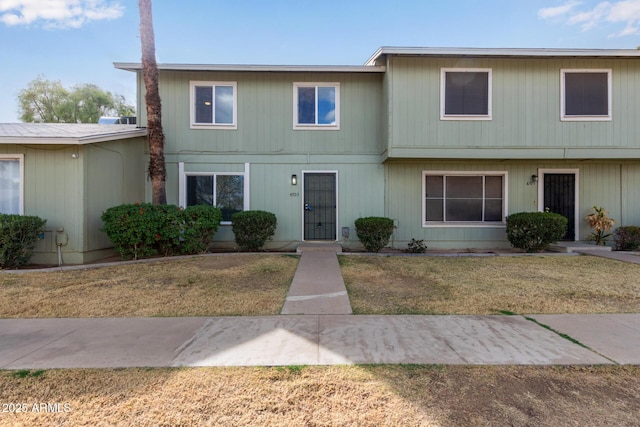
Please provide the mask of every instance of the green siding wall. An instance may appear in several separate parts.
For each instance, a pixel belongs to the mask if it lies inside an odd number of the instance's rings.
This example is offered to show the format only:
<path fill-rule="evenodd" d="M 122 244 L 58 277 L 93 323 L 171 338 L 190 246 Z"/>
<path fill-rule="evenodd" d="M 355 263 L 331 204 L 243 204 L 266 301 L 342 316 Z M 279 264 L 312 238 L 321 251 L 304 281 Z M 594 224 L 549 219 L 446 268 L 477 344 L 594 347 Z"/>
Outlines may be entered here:
<path fill-rule="evenodd" d="M 617 162 L 513 161 L 439 161 L 417 160 L 413 161 L 390 161 L 386 162 L 387 192 L 386 216 L 392 217 L 398 226 L 393 236 L 398 248 L 406 247 L 406 243 L 413 238 L 424 239 L 431 248 L 456 248 L 501 247 L 508 246 L 503 227 L 484 228 L 464 227 L 422 227 L 422 172 L 427 170 L 450 171 L 508 171 L 508 214 L 525 211 L 538 211 L 538 185 L 528 185 L 531 175 L 537 174 L 539 169 L 577 169 L 579 176 L 578 212 L 579 224 L 579 240 L 586 240 L 591 232 L 584 219 L 594 205 L 604 206 L 619 225 L 640 225 L 640 204 L 638 190 L 640 183 L 640 166 L 629 162 Z"/>
<path fill-rule="evenodd" d="M 542 154 L 542 158 L 599 157 L 615 158 L 616 154 L 611 148 L 640 150 L 638 127 L 635 122 L 639 112 L 637 106 L 640 89 L 640 61 L 631 59 L 511 59 L 479 58 L 475 59 L 392 57 L 389 65 L 390 71 L 385 92 L 391 119 L 389 145 L 391 157 L 488 158 L 532 158 Z M 440 120 L 440 69 L 449 67 L 491 68 L 493 76 L 493 119 L 489 121 Z M 585 68 L 612 69 L 612 121 L 604 122 L 560 121 L 560 70 L 565 68 Z M 581 153 L 567 153 L 564 148 L 583 149 Z M 499 149 L 508 151 L 466 151 L 470 148 L 487 150 Z M 600 150 L 584 150 L 607 148 L 607 153 Z"/>
<path fill-rule="evenodd" d="M 83 245 L 82 183 L 81 179 L 83 163 L 82 157 L 73 160 L 72 154 L 79 152 L 78 147 L 57 145 L 36 146 L 12 145 L 0 145 L 0 153 L 24 155 L 24 214 L 38 216 L 47 220 L 45 238 L 37 243 L 36 252 L 54 252 L 54 261 L 56 248 L 55 240 L 57 227 L 64 227 L 65 232 L 69 237 L 68 245 L 64 247 L 65 251 L 73 253 L 81 252 Z M 39 262 L 38 253 L 34 257 L 35 262 Z"/>
<path fill-rule="evenodd" d="M 59 227 L 63 228 L 69 243 L 62 247 L 64 264 L 79 264 L 95 259 L 110 251 L 99 251 L 113 246 L 99 229 L 103 226 L 100 217 L 104 209 L 115 205 L 144 199 L 144 139 L 138 139 L 80 146 L 58 145 L 0 145 L 0 154 L 24 154 L 24 215 L 35 215 L 47 220 L 45 239 L 38 241 L 32 261 L 38 263 L 57 263 L 56 235 Z M 79 154 L 77 159 L 72 158 L 72 154 Z"/>
<path fill-rule="evenodd" d="M 359 245 L 355 236 L 354 221 L 360 216 L 380 216 L 384 214 L 384 167 L 378 162 L 377 156 L 373 156 L 373 162 L 363 160 L 354 156 L 328 158 L 308 163 L 301 163 L 295 158 L 272 164 L 272 157 L 252 157 L 249 167 L 250 201 L 250 209 L 271 211 L 277 216 L 278 226 L 275 235 L 267 247 L 271 249 L 293 250 L 302 239 L 303 201 L 302 177 L 304 172 L 313 171 L 326 171 L 337 172 L 338 186 L 338 240 L 347 247 L 355 247 Z M 220 172 L 244 170 L 244 163 L 222 164 L 185 163 L 185 172 L 201 171 Z M 234 238 L 229 225 L 223 225 L 214 238 L 217 245 L 228 246 L 233 243 Z M 340 236 L 341 227 L 350 227 L 350 237 L 346 240 Z M 168 195 L 169 203 L 178 203 L 177 184 L 176 191 Z M 298 186 L 291 185 L 290 178 L 292 174 L 297 174 L 299 181 Z M 177 167 L 175 179 L 177 182 Z"/>
<path fill-rule="evenodd" d="M 172 72 L 163 71 L 160 76 L 160 94 L 163 101 L 163 126 L 166 139 L 165 154 L 209 154 L 257 153 L 277 155 L 298 153 L 327 154 L 380 154 L 382 131 L 381 113 L 382 109 L 382 75 L 372 73 L 256 73 Z M 207 129 L 190 129 L 190 112 L 189 81 L 237 81 L 238 102 L 237 130 Z M 340 130 L 293 130 L 293 82 L 340 82 Z M 147 118 L 143 115 L 140 122 L 144 126 Z M 143 91 L 144 87 L 139 85 L 139 90 Z"/>
<path fill-rule="evenodd" d="M 590 232 L 583 219 L 594 205 L 605 206 L 620 225 L 640 224 L 640 164 L 632 159 L 640 158 L 639 134 L 635 121 L 640 83 L 640 61 L 624 59 L 428 58 L 390 56 L 385 74 L 345 73 L 215 72 L 161 72 L 160 80 L 167 159 L 167 192 L 169 203 L 179 203 L 178 166 L 182 161 L 187 172 L 243 172 L 245 162 L 250 164 L 250 208 L 275 212 L 279 224 L 270 249 L 292 249 L 302 238 L 302 188 L 290 186 L 290 175 L 319 170 L 338 171 L 338 227 L 350 227 L 350 239 L 341 241 L 346 247 L 359 247 L 352 222 L 361 216 L 384 215 L 394 219 L 397 227 L 391 244 L 402 249 L 411 238 L 425 239 L 432 248 L 508 247 L 503 227 L 422 227 L 422 170 L 508 171 L 508 213 L 538 210 L 538 185 L 526 185 L 540 169 L 579 169 L 579 238 L 585 240 Z M 440 68 L 492 68 L 492 121 L 440 121 Z M 612 120 L 607 122 L 560 121 L 560 69 L 612 69 Z M 189 129 L 189 81 L 237 81 L 238 107 L 237 130 Z M 293 82 L 324 82 L 341 82 L 341 130 L 309 131 L 293 130 Z M 222 226 L 216 237 L 217 245 L 231 245 L 234 239 L 229 226 Z M 140 101 L 145 90 L 139 78 Z M 147 182 L 146 196 L 150 201 L 150 186 Z"/>
<path fill-rule="evenodd" d="M 302 185 L 292 186 L 289 181 L 292 174 L 298 175 L 301 184 L 303 171 L 338 171 L 338 237 L 345 246 L 358 246 L 352 223 L 360 216 L 382 215 L 384 211 L 384 168 L 381 163 L 381 152 L 383 148 L 382 93 L 382 74 L 356 73 L 280 73 L 170 72 L 162 71 L 160 77 L 161 97 L 163 101 L 163 126 L 166 139 L 165 150 L 167 165 L 167 202 L 177 204 L 179 200 L 178 165 L 182 161 L 186 172 L 243 172 L 245 163 L 250 163 L 250 209 L 274 212 L 279 220 L 276 235 L 268 245 L 270 249 L 293 249 L 302 239 Z M 190 129 L 190 102 L 189 81 L 237 81 L 238 110 L 236 130 Z M 340 82 L 340 130 L 293 130 L 293 82 Z M 217 245 L 224 246 L 232 245 L 234 238 L 229 225 L 222 225 L 214 239 Z M 343 239 L 340 235 L 340 227 L 350 227 L 350 239 Z M 150 199 L 150 183 L 147 183 L 146 196 Z M 145 89 L 139 78 L 138 83 L 141 94 Z M 141 125 L 145 124 L 145 117 L 141 117 Z"/>
<path fill-rule="evenodd" d="M 145 200 L 145 186 L 146 170 L 144 162 L 144 149 L 146 142 L 143 137 L 131 140 L 108 142 L 84 146 L 85 167 L 84 174 L 87 180 L 84 188 L 85 236 L 83 251 L 91 251 L 113 247 L 106 234 L 100 231 L 103 225 L 101 215 L 107 208 L 126 203 L 141 202 Z"/>

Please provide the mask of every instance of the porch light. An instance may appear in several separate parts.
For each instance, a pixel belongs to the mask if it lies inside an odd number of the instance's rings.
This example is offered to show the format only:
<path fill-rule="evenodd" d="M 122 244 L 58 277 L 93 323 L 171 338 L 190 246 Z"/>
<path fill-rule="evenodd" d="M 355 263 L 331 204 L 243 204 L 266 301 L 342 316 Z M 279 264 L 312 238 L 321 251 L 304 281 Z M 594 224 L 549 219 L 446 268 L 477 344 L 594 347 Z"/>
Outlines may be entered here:
<path fill-rule="evenodd" d="M 292 176 L 291 174 L 291 185 L 297 185 L 297 175 L 293 174 Z"/>

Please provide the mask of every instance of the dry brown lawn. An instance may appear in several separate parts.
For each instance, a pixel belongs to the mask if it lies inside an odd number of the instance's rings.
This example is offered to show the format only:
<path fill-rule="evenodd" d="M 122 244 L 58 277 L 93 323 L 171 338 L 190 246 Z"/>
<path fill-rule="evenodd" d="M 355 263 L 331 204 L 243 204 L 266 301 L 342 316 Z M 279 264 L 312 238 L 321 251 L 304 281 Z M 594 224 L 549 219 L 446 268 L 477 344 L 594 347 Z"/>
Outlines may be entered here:
<path fill-rule="evenodd" d="M 138 263 L 92 269 L 48 272 L 0 273 L 0 317 L 7 318 L 52 317 L 131 317 L 178 316 L 270 315 L 279 313 L 297 265 L 299 257 L 280 255 L 230 254 L 226 255 L 212 255 L 178 259 L 169 258 L 150 263 Z"/>
<path fill-rule="evenodd" d="M 341 268 L 354 313 L 363 314 L 493 314 L 501 312 L 510 312 L 522 314 L 545 313 L 611 313 L 640 312 L 640 265 L 587 256 L 449 257 L 354 256 L 340 256 Z"/>
<path fill-rule="evenodd" d="M 420 366 L 343 366 L 336 367 L 150 369 L 92 370 L 68 370 L 0 372 L 0 398 L 4 410 L 0 415 L 0 426 L 32 426 L 47 425 L 100 426 L 122 425 L 151 426 L 163 425 L 198 426 L 214 425 L 235 426 L 572 426 L 636 426 L 640 417 L 640 367 L 496 367 Z M 16 404 L 28 412 L 15 414 Z"/>

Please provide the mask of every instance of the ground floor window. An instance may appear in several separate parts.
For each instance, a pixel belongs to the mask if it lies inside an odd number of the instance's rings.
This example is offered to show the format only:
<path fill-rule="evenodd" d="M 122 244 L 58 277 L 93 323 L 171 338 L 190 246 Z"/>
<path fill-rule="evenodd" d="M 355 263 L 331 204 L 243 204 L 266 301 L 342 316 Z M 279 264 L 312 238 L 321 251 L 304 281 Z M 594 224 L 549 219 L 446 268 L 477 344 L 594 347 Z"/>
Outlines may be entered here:
<path fill-rule="evenodd" d="M 22 157 L 0 157 L 0 213 L 9 214 L 22 214 L 23 199 L 22 194 Z"/>
<path fill-rule="evenodd" d="M 423 215 L 425 225 L 454 223 L 489 224 L 503 223 L 506 215 L 505 191 L 507 172 L 432 172 L 424 171 L 423 176 L 423 192 L 424 196 Z"/>
<path fill-rule="evenodd" d="M 204 204 L 216 206 L 222 210 L 222 223 L 230 223 L 234 213 L 248 209 L 248 171 L 247 173 L 248 165 L 245 165 L 245 172 L 240 172 L 236 173 L 230 172 L 184 172 L 184 164 L 180 164 L 181 174 L 183 181 L 181 199 L 180 204 L 185 207 Z"/>

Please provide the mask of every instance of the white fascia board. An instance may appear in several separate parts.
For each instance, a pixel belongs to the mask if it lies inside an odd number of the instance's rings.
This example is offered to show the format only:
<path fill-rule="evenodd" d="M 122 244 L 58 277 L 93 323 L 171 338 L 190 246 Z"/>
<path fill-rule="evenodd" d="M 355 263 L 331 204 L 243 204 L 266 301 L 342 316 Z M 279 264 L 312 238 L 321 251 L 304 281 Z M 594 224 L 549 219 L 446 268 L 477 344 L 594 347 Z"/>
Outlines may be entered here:
<path fill-rule="evenodd" d="M 158 64 L 158 70 L 175 71 L 215 71 L 238 72 L 322 72 L 345 73 L 382 73 L 386 71 L 386 67 L 376 66 L 318 66 L 296 65 L 235 65 L 213 64 L 168 64 Z M 115 62 L 114 67 L 118 69 L 135 72 L 141 71 L 143 66 L 139 63 L 123 63 Z"/>
<path fill-rule="evenodd" d="M 377 59 L 383 55 L 430 56 L 449 56 L 453 57 L 460 56 L 497 57 L 564 57 L 569 58 L 580 57 L 603 58 L 640 58 L 640 50 L 634 49 L 542 49 L 520 48 L 445 48 L 423 47 L 381 47 L 365 62 L 365 66 L 371 66 L 375 64 Z"/>

